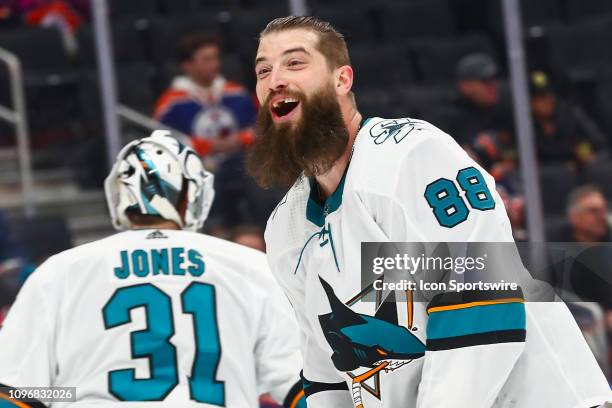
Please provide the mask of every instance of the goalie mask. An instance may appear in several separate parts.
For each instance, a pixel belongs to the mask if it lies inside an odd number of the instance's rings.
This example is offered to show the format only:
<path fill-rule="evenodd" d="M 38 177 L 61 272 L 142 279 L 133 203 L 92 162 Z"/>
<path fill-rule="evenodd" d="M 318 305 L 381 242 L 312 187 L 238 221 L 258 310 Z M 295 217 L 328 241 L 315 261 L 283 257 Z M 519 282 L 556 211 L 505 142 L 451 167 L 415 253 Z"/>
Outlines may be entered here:
<path fill-rule="evenodd" d="M 132 228 L 128 214 L 136 214 L 156 216 L 177 223 L 181 229 L 196 231 L 201 228 L 208 214 L 214 198 L 213 175 L 205 170 L 199 157 L 193 150 L 172 137 L 169 131 L 157 130 L 148 137 L 130 143 L 121 150 L 114 165 L 105 181 L 106 197 L 114 228 L 121 230 Z"/>

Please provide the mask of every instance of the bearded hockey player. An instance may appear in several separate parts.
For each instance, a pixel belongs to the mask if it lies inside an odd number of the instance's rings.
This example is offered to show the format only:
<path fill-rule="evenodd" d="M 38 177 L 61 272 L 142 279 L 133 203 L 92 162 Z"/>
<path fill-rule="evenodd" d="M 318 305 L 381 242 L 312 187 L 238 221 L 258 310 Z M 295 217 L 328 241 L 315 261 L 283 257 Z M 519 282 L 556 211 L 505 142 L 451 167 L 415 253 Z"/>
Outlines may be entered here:
<path fill-rule="evenodd" d="M 452 408 L 588 408 L 602 404 L 610 398 L 609 386 L 570 313 L 562 302 L 525 304 L 519 289 L 493 293 L 478 291 L 452 296 L 442 293 L 428 303 L 411 301 L 409 292 L 404 302 L 385 307 L 361 301 L 360 254 L 361 242 L 512 242 L 510 224 L 492 178 L 461 149 L 451 137 L 425 121 L 410 119 L 361 118 L 352 93 L 353 73 L 344 39 L 330 24 L 311 17 L 289 17 L 273 20 L 261 33 L 256 59 L 257 95 L 261 105 L 258 120 L 258 139 L 247 166 L 262 186 L 293 185 L 269 218 L 266 233 L 269 264 L 295 309 L 302 334 L 303 380 L 309 408 Z M 377 61 L 373 50 L 371 64 L 380 64 L 381 76 L 392 61 Z"/>
<path fill-rule="evenodd" d="M 286 406 L 297 406 L 300 359 L 296 324 L 289 305 L 266 265 L 265 256 L 260 252 L 225 241 L 197 233 L 206 219 L 214 195 L 212 174 L 206 171 L 196 153 L 162 131 L 156 131 L 150 137 L 130 143 L 121 151 L 105 185 L 108 204 L 114 226 L 124 232 L 64 252 L 50 258 L 27 280 L 0 331 L 0 383 L 13 387 L 76 387 L 76 402 L 52 402 L 51 407 L 103 406 L 108 407 L 258 407 L 258 397 L 265 393 Z"/>

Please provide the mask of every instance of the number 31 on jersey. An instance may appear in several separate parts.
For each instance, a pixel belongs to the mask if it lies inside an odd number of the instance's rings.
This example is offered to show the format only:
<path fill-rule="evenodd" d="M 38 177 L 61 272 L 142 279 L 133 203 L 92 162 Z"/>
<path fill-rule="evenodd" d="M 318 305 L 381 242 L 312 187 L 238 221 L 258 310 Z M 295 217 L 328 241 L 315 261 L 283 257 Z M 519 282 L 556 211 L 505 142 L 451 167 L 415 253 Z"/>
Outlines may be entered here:
<path fill-rule="evenodd" d="M 463 169 L 458 172 L 455 181 L 444 178 L 440 178 L 427 185 L 424 196 L 433 211 L 434 215 L 441 226 L 449 228 L 452 228 L 466 220 L 470 211 L 468 205 L 473 209 L 482 211 L 495 209 L 495 201 L 480 171 L 473 167 L 469 167 Z M 465 199 L 462 197 L 459 188 L 464 192 Z"/>

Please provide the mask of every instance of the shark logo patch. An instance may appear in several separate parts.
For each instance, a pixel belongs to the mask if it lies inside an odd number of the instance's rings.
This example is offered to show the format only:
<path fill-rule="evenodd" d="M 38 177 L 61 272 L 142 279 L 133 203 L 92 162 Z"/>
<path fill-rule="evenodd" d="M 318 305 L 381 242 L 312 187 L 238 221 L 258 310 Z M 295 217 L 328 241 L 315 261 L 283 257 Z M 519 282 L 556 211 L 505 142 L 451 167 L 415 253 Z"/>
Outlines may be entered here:
<path fill-rule="evenodd" d="M 390 119 L 381 121 L 375 124 L 370 130 L 370 135 L 374 140 L 375 144 L 379 145 L 390 139 L 393 139 L 397 145 L 414 130 L 420 130 L 422 129 L 418 126 L 419 122 L 405 118 L 401 119 Z"/>
<path fill-rule="evenodd" d="M 411 332 L 411 328 L 400 326 L 397 321 L 397 305 L 393 294 L 380 304 L 374 316 L 357 313 L 337 298 L 332 288 L 326 281 L 319 277 L 322 286 L 327 296 L 331 309 L 330 313 L 319 316 L 319 321 L 325 337 L 333 352 L 331 358 L 334 365 L 339 371 L 347 372 L 352 379 L 352 396 L 356 407 L 363 406 L 361 394 L 362 388 L 380 399 L 380 373 L 385 372 L 391 372 L 407 364 L 413 360 L 425 356 L 425 345 Z M 372 378 L 374 379 L 374 386 L 365 383 Z M 354 299 L 348 302 L 353 303 Z"/>

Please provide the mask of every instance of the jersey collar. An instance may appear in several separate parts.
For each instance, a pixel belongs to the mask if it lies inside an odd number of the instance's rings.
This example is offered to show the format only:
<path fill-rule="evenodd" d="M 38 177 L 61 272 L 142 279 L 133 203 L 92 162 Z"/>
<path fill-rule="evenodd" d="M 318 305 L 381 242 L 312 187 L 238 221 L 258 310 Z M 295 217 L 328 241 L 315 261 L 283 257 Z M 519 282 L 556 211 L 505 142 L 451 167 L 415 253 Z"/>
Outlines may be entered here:
<path fill-rule="evenodd" d="M 325 201 L 322 205 L 318 202 L 316 195 L 316 181 L 314 177 L 309 177 L 310 191 L 306 208 L 306 218 L 311 222 L 320 227 L 324 226 L 326 216 L 337 210 L 341 206 L 345 181 L 350 163 L 350 160 L 337 188 Z M 361 121 L 357 134 L 370 119 L 371 118 L 366 118 Z"/>
<path fill-rule="evenodd" d="M 310 187 L 311 189 L 307 204 L 306 213 L 307 219 L 319 227 L 324 227 L 326 216 L 335 211 L 339 208 L 342 202 L 342 197 L 347 171 L 345 171 L 337 188 L 325 201 L 322 205 L 317 202 L 315 193 L 316 189 L 316 182 L 314 177 L 309 178 Z"/>

